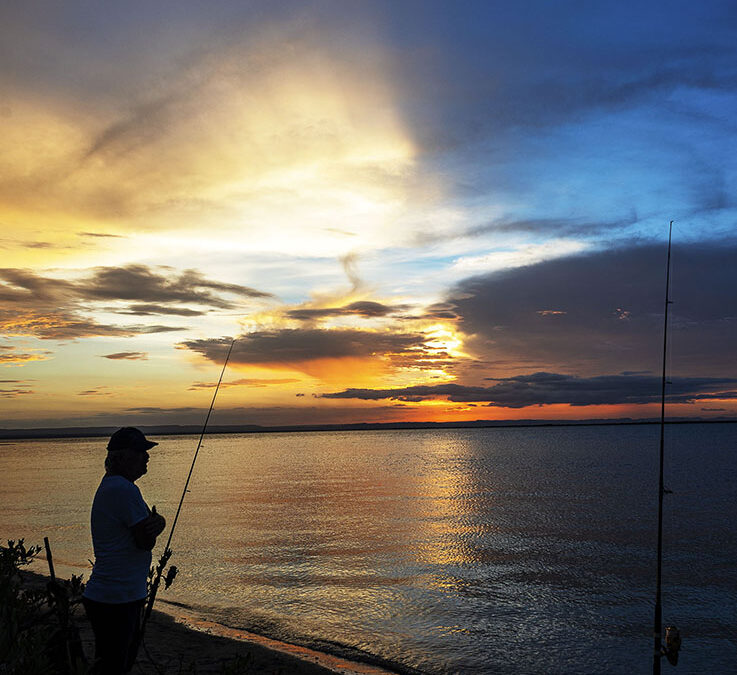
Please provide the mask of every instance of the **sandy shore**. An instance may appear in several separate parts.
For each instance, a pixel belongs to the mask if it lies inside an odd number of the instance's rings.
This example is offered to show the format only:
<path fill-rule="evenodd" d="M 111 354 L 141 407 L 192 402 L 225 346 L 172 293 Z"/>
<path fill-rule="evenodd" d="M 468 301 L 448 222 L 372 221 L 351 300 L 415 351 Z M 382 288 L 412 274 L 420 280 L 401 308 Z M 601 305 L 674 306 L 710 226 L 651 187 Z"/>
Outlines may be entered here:
<path fill-rule="evenodd" d="M 331 674 L 354 675 L 394 675 L 392 671 L 347 660 L 339 657 L 279 641 L 205 620 L 183 609 L 162 604 L 165 611 L 154 610 L 146 629 L 145 639 L 132 672 L 148 675 L 191 673 L 198 675 L 221 673 L 258 673 L 280 675 L 327 675 Z M 84 650 L 90 662 L 94 654 L 94 637 L 82 607 L 75 609 L 75 622 L 79 629 Z M 29 584 L 45 584 L 49 579 L 25 570 L 24 576 Z"/>

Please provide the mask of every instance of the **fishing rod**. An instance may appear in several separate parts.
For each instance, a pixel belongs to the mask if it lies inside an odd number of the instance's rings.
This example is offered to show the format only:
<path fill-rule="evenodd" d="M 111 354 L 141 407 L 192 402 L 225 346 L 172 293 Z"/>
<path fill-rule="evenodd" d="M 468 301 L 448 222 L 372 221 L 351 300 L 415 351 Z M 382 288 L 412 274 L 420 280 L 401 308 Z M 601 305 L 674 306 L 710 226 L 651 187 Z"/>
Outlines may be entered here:
<path fill-rule="evenodd" d="M 678 630 L 673 626 L 666 626 L 666 645 L 662 644 L 662 597 L 661 590 L 662 568 L 663 528 L 663 499 L 666 492 L 664 485 L 665 413 L 667 344 L 668 317 L 670 301 L 670 274 L 672 229 L 673 221 L 670 220 L 667 257 L 663 343 L 663 357 L 661 387 L 661 408 L 659 458 L 658 526 L 657 549 L 656 592 L 653 631 L 654 644 L 653 663 L 653 675 L 660 675 L 661 670 L 660 666 L 662 657 L 666 656 L 671 665 L 676 665 L 681 642 Z"/>
<path fill-rule="evenodd" d="M 172 553 L 170 546 L 189 484 L 215 402 L 236 338 L 233 338 L 225 358 L 223 365 L 199 439 L 177 509 L 163 553 L 158 562 L 152 581 L 144 612 L 138 637 L 139 644 L 143 639 L 145 628 L 152 611 L 164 569 Z M 171 585 L 178 569 L 173 565 L 169 569 L 165 581 L 165 589 Z"/>

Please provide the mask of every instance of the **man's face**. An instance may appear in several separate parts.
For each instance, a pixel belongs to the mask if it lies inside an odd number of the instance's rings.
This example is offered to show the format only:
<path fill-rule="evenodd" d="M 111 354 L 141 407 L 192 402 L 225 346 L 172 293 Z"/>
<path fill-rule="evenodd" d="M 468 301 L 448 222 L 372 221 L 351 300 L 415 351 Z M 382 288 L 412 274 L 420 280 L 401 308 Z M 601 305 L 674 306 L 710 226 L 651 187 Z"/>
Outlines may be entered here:
<path fill-rule="evenodd" d="M 147 464 L 150 457 L 148 451 L 139 451 L 131 449 L 126 449 L 124 459 L 125 475 L 130 481 L 135 481 L 147 472 Z"/>

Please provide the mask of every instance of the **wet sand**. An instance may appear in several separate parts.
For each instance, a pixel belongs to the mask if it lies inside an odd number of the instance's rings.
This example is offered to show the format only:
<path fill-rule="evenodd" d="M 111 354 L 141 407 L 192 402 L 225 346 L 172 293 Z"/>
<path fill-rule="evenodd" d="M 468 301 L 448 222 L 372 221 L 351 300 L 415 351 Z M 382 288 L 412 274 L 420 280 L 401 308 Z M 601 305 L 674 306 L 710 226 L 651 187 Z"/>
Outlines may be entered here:
<path fill-rule="evenodd" d="M 179 662 L 187 666 L 191 663 L 196 664 L 196 673 L 220 673 L 225 662 L 240 658 L 245 666 L 244 672 L 317 675 L 329 673 L 347 675 L 393 675 L 392 671 L 368 664 L 363 664 L 307 648 L 275 640 L 239 629 L 235 629 L 200 618 L 177 608 L 174 615 L 156 610 L 146 630 L 146 648 L 154 660 L 170 663 L 173 672 L 178 672 Z M 146 651 L 142 649 L 138 659 L 145 673 L 156 673 L 155 669 L 148 670 Z"/>

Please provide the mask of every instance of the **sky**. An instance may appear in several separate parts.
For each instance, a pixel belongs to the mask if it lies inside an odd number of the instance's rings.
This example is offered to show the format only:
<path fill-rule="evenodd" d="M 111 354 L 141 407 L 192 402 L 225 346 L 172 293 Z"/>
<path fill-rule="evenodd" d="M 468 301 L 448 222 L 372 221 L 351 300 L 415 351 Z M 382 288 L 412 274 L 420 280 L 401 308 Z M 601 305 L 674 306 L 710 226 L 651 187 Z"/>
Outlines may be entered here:
<path fill-rule="evenodd" d="M 278 425 L 413 421 L 650 418 L 659 416 L 668 226 L 673 221 L 667 415 L 708 419 L 737 417 L 737 6 L 732 2 L 443 2 L 435 1 L 209 2 L 9 2 L 0 5 L 0 427 L 196 424 L 203 422 L 228 346 L 235 340 L 211 423 Z"/>

